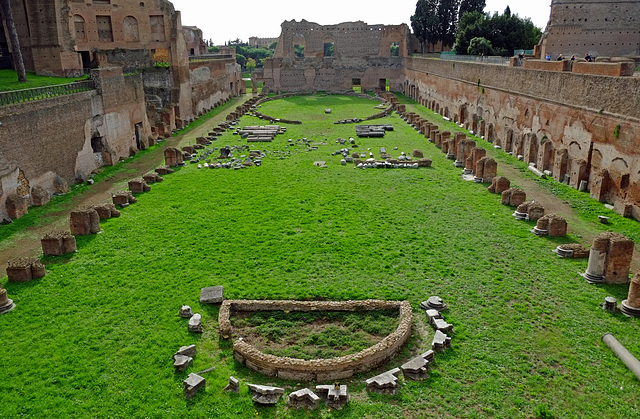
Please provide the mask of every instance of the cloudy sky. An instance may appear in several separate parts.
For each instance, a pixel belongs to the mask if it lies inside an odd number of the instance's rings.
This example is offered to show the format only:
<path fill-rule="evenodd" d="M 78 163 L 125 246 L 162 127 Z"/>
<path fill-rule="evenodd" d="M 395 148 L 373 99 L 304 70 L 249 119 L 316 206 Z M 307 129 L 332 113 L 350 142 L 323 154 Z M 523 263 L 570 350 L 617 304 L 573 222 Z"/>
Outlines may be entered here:
<path fill-rule="evenodd" d="M 303 19 L 325 25 L 361 20 L 369 24 L 410 24 L 410 17 L 415 10 L 416 0 L 396 0 L 388 2 L 377 2 L 370 0 L 323 0 L 316 3 L 300 0 L 265 0 L 222 1 L 183 0 L 171 0 L 177 10 L 181 11 L 183 25 L 196 26 L 202 29 L 205 39 L 212 39 L 215 44 L 223 44 L 227 40 L 239 38 L 246 42 L 250 36 L 267 37 L 278 37 L 280 33 L 280 25 L 284 20 L 299 20 Z M 530 17 L 533 23 L 544 30 L 550 14 L 550 0 L 487 0 L 486 12 L 503 11 L 509 5 L 513 13 L 523 17 Z"/>

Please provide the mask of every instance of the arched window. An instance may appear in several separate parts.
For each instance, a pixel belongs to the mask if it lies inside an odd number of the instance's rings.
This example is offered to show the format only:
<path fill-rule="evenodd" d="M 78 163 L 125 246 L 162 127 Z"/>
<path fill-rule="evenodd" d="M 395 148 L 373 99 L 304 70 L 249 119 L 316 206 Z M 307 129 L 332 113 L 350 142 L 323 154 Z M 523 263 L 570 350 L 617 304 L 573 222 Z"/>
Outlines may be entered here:
<path fill-rule="evenodd" d="M 124 38 L 126 42 L 139 42 L 139 35 L 138 22 L 136 18 L 132 16 L 128 16 L 124 18 L 123 24 Z"/>
<path fill-rule="evenodd" d="M 74 17 L 73 22 L 74 20 L 75 37 L 77 41 L 82 41 L 86 40 L 85 27 L 85 21 L 83 17 L 79 15 L 74 15 Z"/>

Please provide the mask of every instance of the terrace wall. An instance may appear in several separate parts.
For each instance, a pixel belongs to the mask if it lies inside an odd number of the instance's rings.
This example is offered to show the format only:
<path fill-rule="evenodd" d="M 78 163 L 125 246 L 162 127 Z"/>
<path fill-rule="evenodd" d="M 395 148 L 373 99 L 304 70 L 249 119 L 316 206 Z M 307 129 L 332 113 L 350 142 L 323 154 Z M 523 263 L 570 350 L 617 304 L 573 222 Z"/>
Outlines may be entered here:
<path fill-rule="evenodd" d="M 636 134 L 640 128 L 640 98 L 635 93 L 640 87 L 640 79 L 633 77 L 614 77 L 487 65 L 412 57 L 405 59 L 405 73 L 404 92 L 422 104 L 468 127 L 506 151 L 522 155 L 527 162 L 534 162 L 540 170 L 551 170 L 554 178 L 578 188 L 582 180 L 587 181 L 590 187 L 602 184 L 604 178 L 607 185 L 604 191 L 590 191 L 596 199 L 614 204 L 640 220 L 640 138 Z"/>
<path fill-rule="evenodd" d="M 51 193 L 57 190 L 54 182 L 58 177 L 64 179 L 68 184 L 87 179 L 91 172 L 103 164 L 116 164 L 120 158 L 128 157 L 132 149 L 139 148 L 136 139 L 144 141 L 151 131 L 146 116 L 141 76 L 123 76 L 121 68 L 94 70 L 96 90 L 0 107 L 0 218 L 7 218 L 4 204 L 8 195 L 17 191 L 21 196 L 28 195 L 34 186 L 41 186 Z"/>

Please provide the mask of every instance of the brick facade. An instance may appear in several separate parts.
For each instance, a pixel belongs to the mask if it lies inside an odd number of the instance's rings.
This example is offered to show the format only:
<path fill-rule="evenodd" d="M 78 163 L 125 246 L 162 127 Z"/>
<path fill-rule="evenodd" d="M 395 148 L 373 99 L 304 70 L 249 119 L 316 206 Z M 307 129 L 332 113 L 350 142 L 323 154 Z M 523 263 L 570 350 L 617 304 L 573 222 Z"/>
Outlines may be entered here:
<path fill-rule="evenodd" d="M 587 53 L 594 57 L 603 56 L 615 57 L 622 56 L 640 56 L 640 1 L 635 0 L 629 1 L 563 0 L 553 0 L 551 6 L 551 13 L 548 25 L 540 42 L 542 57 L 549 53 L 554 60 L 558 55 L 582 57 Z"/>

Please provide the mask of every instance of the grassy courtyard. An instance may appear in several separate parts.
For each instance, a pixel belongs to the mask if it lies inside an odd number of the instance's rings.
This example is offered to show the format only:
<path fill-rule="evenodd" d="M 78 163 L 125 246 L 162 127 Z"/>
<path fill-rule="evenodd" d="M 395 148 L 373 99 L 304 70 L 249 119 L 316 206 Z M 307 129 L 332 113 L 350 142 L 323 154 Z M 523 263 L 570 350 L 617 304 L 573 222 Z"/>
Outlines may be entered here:
<path fill-rule="evenodd" d="M 611 331 L 631 352 L 640 355 L 637 320 L 607 313 L 597 306 L 609 295 L 625 299 L 627 286 L 589 286 L 578 274 L 586 269 L 586 260 L 560 260 L 550 251 L 560 243 L 578 241 L 578 236 L 550 240 L 529 233 L 532 223 L 514 221 L 511 208 L 500 205 L 500 196 L 488 193 L 485 185 L 461 181 L 460 169 L 395 114 L 378 122 L 396 126 L 384 139 L 357 139 L 357 151 L 378 154 L 381 145 L 394 155 L 420 148 L 433 162 L 432 169 L 362 170 L 340 165 L 340 157 L 330 153 L 343 147 L 334 140 L 355 136 L 355 125 L 333 125 L 334 120 L 373 115 L 378 102 L 346 96 L 316 96 L 284 99 L 263 104 L 260 112 L 280 118 L 302 120 L 304 125 L 293 125 L 273 142 L 251 146 L 267 151 L 262 166 L 239 170 L 181 168 L 138 198 L 138 203 L 122 210 L 122 217 L 102 222 L 101 234 L 78 238 L 78 254 L 46 260 L 48 276 L 25 284 L 1 282 L 18 307 L 0 318 L 0 417 L 247 417 L 334 417 L 357 418 L 418 417 L 522 417 L 595 418 L 638 417 L 640 383 L 599 339 Z M 231 342 L 220 340 L 217 327 L 218 307 L 199 305 L 200 287 L 224 285 L 226 298 L 327 300 L 380 299 L 411 301 L 417 326 L 425 321 L 418 304 L 432 295 L 440 295 L 450 307 L 444 318 L 454 325 L 453 348 L 437 355 L 430 379 L 421 382 L 405 381 L 396 397 L 366 393 L 364 379 L 394 367 L 430 347 L 432 332 L 425 338 L 414 337 L 399 357 L 376 371 L 347 380 L 352 401 L 339 413 L 323 407 L 312 413 L 287 408 L 284 397 L 275 407 L 264 408 L 253 405 L 245 383 L 271 384 L 285 387 L 285 395 L 308 384 L 264 377 L 233 361 Z M 553 189 L 575 208 L 588 230 L 606 228 L 587 221 L 594 210 L 578 193 L 548 181 L 543 187 Z M 188 373 L 209 369 L 206 390 L 190 401 L 182 397 L 182 382 Z M 182 345 L 197 344 L 198 354 L 187 373 L 174 373 L 171 356 Z M 203 315 L 204 334 L 192 335 L 177 312 L 184 303 Z M 638 225 L 612 216 L 613 228 L 637 238 Z M 240 395 L 222 392 L 231 374 L 242 381 Z M 214 146 L 245 144 L 228 132 Z M 295 141 L 303 136 L 318 144 L 316 151 Z M 418 105 L 410 105 L 442 124 L 443 120 Z M 241 125 L 256 125 L 264 122 L 244 116 Z M 519 164 L 503 154 L 499 164 Z M 328 161 L 326 170 L 312 165 L 318 160 Z M 259 323 L 268 328 L 269 318 Z"/>

